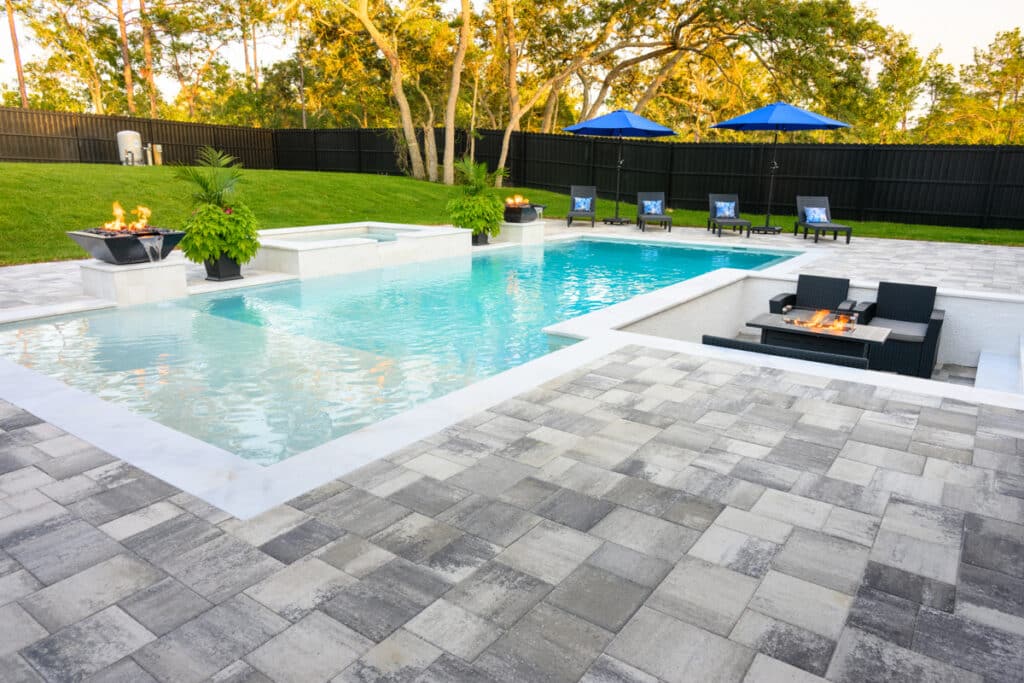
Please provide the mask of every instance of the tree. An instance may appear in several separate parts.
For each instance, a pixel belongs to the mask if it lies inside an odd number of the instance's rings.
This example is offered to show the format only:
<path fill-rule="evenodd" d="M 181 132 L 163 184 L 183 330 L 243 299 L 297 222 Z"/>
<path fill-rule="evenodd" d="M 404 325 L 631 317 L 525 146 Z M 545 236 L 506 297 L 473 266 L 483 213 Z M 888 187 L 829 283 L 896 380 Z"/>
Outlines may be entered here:
<path fill-rule="evenodd" d="M 443 183 L 451 186 L 455 181 L 455 140 L 457 108 L 461 85 L 461 79 L 466 56 L 471 38 L 471 28 L 473 15 L 471 0 L 461 0 L 458 41 L 452 67 L 444 118 L 445 135 L 444 144 L 443 171 Z"/>
<path fill-rule="evenodd" d="M 28 107 L 28 99 L 24 74 L 23 66 L 21 61 L 19 43 L 16 27 L 15 16 L 15 8 L 13 0 L 6 0 L 5 3 L 8 21 L 18 85 L 18 89 L 20 97 L 20 105 L 23 109 Z"/>

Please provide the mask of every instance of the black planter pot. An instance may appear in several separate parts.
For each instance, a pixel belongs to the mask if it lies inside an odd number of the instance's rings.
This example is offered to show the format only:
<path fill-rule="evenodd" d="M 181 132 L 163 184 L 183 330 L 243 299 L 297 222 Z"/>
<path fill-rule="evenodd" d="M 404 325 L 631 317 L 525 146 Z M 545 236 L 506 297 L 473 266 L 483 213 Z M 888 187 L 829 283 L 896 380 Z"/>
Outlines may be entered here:
<path fill-rule="evenodd" d="M 240 265 L 236 261 L 225 254 L 221 254 L 219 258 L 215 260 L 209 260 L 204 263 L 207 275 L 207 280 L 214 281 L 226 281 L 242 279 L 240 272 Z"/>
<path fill-rule="evenodd" d="M 144 233 L 118 233 L 103 231 L 98 229 L 66 232 L 69 237 L 96 259 L 116 265 L 138 264 L 163 260 L 171 252 L 184 236 L 184 232 L 155 228 Z"/>
<path fill-rule="evenodd" d="M 488 236 L 486 233 L 482 233 L 478 234 L 474 233 L 472 236 L 472 244 L 475 246 L 484 245 L 488 245 Z"/>

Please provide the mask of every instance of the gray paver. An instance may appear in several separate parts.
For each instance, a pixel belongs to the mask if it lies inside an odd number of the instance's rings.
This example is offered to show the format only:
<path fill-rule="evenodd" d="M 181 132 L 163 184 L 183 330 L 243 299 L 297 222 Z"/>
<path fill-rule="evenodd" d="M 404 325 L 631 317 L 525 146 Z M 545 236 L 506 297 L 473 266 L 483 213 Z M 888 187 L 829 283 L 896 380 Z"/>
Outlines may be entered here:
<path fill-rule="evenodd" d="M 653 593 L 647 603 L 649 607 L 666 613 L 712 632 L 727 636 L 742 613 L 758 586 L 757 579 L 696 559 L 687 557 L 680 561 Z"/>
<path fill-rule="evenodd" d="M 585 564 L 579 567 L 551 592 L 546 600 L 570 613 L 587 620 L 611 632 L 618 632 L 649 595 L 649 589 L 591 565 Z"/>
<path fill-rule="evenodd" d="M 320 612 L 313 612 L 294 625 L 274 637 L 246 656 L 248 662 L 276 681 L 301 683 L 327 680 L 344 669 L 372 646 L 371 642 Z"/>
<path fill-rule="evenodd" d="M 843 683 L 856 683 L 883 680 L 926 681 L 930 683 L 983 683 L 982 677 L 896 645 L 876 636 L 848 627 L 843 633 L 827 674 L 827 679 Z"/>
<path fill-rule="evenodd" d="M 50 681 L 79 680 L 103 669 L 148 643 L 154 640 L 154 636 L 117 607 L 112 606 L 39 641 L 22 651 L 23 656 L 45 677 Z"/>
<path fill-rule="evenodd" d="M 740 681 L 753 658 L 753 652 L 746 647 L 651 609 L 642 608 L 606 649 L 609 654 L 666 681 L 684 683 L 695 680 Z"/>

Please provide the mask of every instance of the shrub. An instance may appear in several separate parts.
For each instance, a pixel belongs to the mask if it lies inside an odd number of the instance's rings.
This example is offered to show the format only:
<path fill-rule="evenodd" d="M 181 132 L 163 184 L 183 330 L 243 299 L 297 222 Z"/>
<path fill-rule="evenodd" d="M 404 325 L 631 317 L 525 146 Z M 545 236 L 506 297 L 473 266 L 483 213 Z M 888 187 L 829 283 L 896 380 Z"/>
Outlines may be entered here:
<path fill-rule="evenodd" d="M 462 188 L 463 195 L 449 201 L 446 208 L 453 225 L 472 230 L 474 235 L 486 234 L 493 237 L 499 233 L 501 223 L 504 217 L 504 204 L 498 197 L 488 192 L 496 177 L 504 174 L 504 168 L 490 174 L 485 163 L 475 163 L 467 156 L 455 163 L 455 169 Z"/>
<path fill-rule="evenodd" d="M 236 202 L 233 206 L 223 207 L 210 203 L 201 204 L 185 221 L 184 229 L 186 233 L 180 243 L 183 252 L 188 259 L 197 263 L 217 260 L 223 253 L 240 264 L 246 263 L 254 257 L 260 246 L 257 235 L 258 221 L 250 209 L 244 203 Z"/>

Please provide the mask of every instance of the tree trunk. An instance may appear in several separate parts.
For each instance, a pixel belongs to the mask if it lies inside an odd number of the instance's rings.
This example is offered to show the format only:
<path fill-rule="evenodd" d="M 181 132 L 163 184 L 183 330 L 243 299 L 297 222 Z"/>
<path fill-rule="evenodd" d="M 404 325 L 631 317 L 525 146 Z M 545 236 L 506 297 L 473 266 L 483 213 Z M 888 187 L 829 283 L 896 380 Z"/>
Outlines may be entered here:
<path fill-rule="evenodd" d="M 499 170 L 505 168 L 508 156 L 512 134 L 519 129 L 519 124 L 522 114 L 518 88 L 518 59 L 515 21 L 513 0 L 505 0 L 505 28 L 506 48 L 508 52 L 507 69 L 507 84 L 509 95 L 509 122 L 503 134 L 501 150 L 497 164 Z M 498 173 L 495 182 L 496 187 L 502 187 L 502 175 Z"/>
<path fill-rule="evenodd" d="M 455 142 L 457 105 L 461 86 L 461 79 L 465 57 L 471 36 L 472 5 L 470 0 L 461 0 L 461 22 L 458 47 L 454 57 L 447 101 L 444 118 L 445 135 L 444 139 L 443 182 L 447 185 L 453 185 L 455 181 L 454 165 L 455 161 Z"/>
<path fill-rule="evenodd" d="M 147 85 L 147 92 L 149 100 L 151 118 L 156 118 L 158 113 L 158 92 L 155 82 L 155 78 L 152 49 L 152 24 L 147 14 L 145 0 L 139 0 L 140 21 L 143 42 L 144 64 L 143 77 Z"/>
<path fill-rule="evenodd" d="M 639 64 L 652 59 L 675 52 L 678 48 L 674 46 L 667 46 L 622 61 L 609 70 L 603 81 L 598 96 L 594 99 L 589 111 L 584 112 L 583 121 L 592 118 L 608 96 L 612 84 L 622 73 Z"/>
<path fill-rule="evenodd" d="M 553 84 L 546 100 L 542 118 L 541 129 L 542 133 L 552 133 L 557 115 L 558 105 L 561 90 L 569 76 L 568 73 L 564 78 L 560 79 Z"/>
<path fill-rule="evenodd" d="M 124 11 L 123 0 L 117 0 L 116 5 L 117 19 L 120 37 L 120 46 L 123 64 L 123 72 L 128 111 L 129 115 L 135 115 L 136 111 L 134 99 L 134 92 L 131 59 L 129 48 L 128 37 Z"/>
<path fill-rule="evenodd" d="M 479 83 L 480 77 L 478 72 L 474 76 L 471 109 L 471 115 L 469 133 L 469 158 L 475 161 L 476 141 L 476 125 L 478 101 Z"/>
<path fill-rule="evenodd" d="M 248 27 L 245 20 L 245 8 L 239 7 L 240 16 L 239 20 L 240 24 L 239 29 L 241 36 L 243 46 L 244 64 L 244 72 L 247 79 L 251 77 L 252 73 L 250 58 L 248 31 Z"/>
<path fill-rule="evenodd" d="M 251 27 L 252 62 L 253 75 L 255 88 L 258 90 L 260 86 L 260 70 L 257 52 L 257 46 L 256 23 L 254 22 Z"/>
<path fill-rule="evenodd" d="M 369 15 L 367 0 L 358 0 L 355 8 L 344 4 L 340 5 L 352 14 L 363 26 L 370 36 L 375 45 L 384 55 L 390 66 L 390 84 L 398 107 L 402 132 L 405 138 L 410 160 L 412 174 L 414 178 L 422 180 L 425 176 L 424 162 L 418 141 L 410 107 L 404 89 L 403 81 L 404 77 L 401 60 L 398 55 L 378 28 Z"/>
<path fill-rule="evenodd" d="M 686 53 L 680 50 L 665 61 L 658 73 L 636 104 L 633 110 L 635 114 L 642 115 L 647 106 L 652 102 L 667 79 Z"/>
<path fill-rule="evenodd" d="M 433 106 L 427 94 L 421 89 L 417 82 L 416 89 L 424 103 L 427 113 L 427 119 L 422 128 L 424 136 L 424 152 L 427 176 L 427 179 L 432 182 L 436 182 L 438 178 L 437 174 L 438 162 L 435 127 L 435 115 Z"/>
<path fill-rule="evenodd" d="M 29 105 L 26 86 L 22 64 L 20 56 L 19 44 L 16 29 L 14 9 L 12 0 L 6 0 L 6 8 L 12 45 L 14 61 L 16 70 L 20 97 L 21 107 L 27 109 Z"/>

